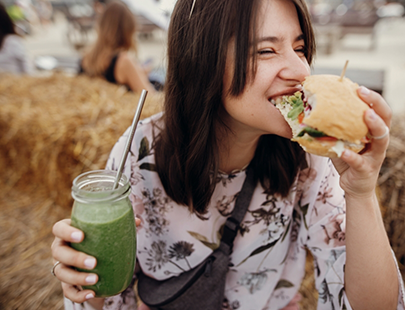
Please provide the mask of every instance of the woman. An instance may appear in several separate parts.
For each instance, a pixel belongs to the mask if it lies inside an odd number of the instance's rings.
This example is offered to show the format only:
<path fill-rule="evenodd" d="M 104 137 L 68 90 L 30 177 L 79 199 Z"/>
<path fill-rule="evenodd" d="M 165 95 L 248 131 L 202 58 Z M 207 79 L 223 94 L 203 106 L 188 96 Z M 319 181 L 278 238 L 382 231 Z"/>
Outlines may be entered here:
<path fill-rule="evenodd" d="M 129 53 L 131 51 L 136 51 L 136 47 L 134 39 L 134 35 L 136 31 L 136 24 L 135 19 L 132 13 L 124 3 L 120 2 L 109 2 L 99 20 L 98 27 L 98 36 L 96 42 L 84 56 L 81 63 L 80 72 L 95 77 L 104 77 L 108 82 L 125 85 L 133 91 L 139 93 L 144 89 L 154 93 L 155 89 L 148 80 L 147 76 L 143 68 L 137 63 L 132 60 Z"/>
<path fill-rule="evenodd" d="M 15 29 L 15 25 L 8 14 L 4 6 L 0 2 L 0 72 L 9 72 L 18 74 L 22 74 L 29 73 L 30 70 L 27 57 L 23 43 L 21 37 L 17 33 Z"/>
<path fill-rule="evenodd" d="M 404 309 L 403 290 L 398 289 L 401 279 L 385 232 L 374 190 L 389 138 L 374 139 L 362 156 L 346 150 L 340 159 L 330 160 L 304 153 L 298 145 L 290 141 L 291 131 L 282 116 L 270 102 L 274 98 L 296 92 L 304 78 L 309 75 L 315 46 L 310 20 L 304 0 L 178 0 L 171 21 L 168 46 L 168 68 L 164 114 L 142 121 L 137 130 L 125 172 L 131 178 L 133 207 L 141 222 L 138 231 L 137 257 L 139 265 L 144 273 L 159 280 L 166 279 L 195 267 L 207 257 L 218 242 L 221 228 L 232 209 L 246 175 L 246 165 L 252 167 L 258 183 L 234 244 L 230 267 L 226 281 L 224 309 L 293 309 L 304 273 L 306 249 L 311 251 L 315 261 L 316 286 L 319 293 L 318 309 Z M 78 290 L 76 286 L 86 284 L 87 273 L 75 273 L 70 266 L 88 269 L 90 274 L 97 258 L 76 252 L 65 245 L 69 242 L 80 242 L 83 238 L 82 232 L 68 225 L 68 219 L 54 225 L 53 259 L 60 262 L 54 270 L 71 307 L 74 302 L 106 309 L 135 309 L 132 289 L 106 300 L 94 299 L 94 291 Z M 391 120 L 391 111 L 381 96 L 363 87 L 359 91 L 359 96 L 372 107 L 363 117 L 372 136 L 382 136 Z M 111 153 L 107 167 L 113 169 L 124 148 L 125 139 L 120 139 Z M 86 259 L 94 264 L 84 265 Z"/>

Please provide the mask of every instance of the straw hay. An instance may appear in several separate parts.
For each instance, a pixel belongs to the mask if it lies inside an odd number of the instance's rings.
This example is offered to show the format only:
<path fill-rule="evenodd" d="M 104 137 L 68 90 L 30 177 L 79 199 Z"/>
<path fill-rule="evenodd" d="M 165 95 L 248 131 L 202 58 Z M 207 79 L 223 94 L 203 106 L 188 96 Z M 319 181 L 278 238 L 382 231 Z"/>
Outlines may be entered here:
<path fill-rule="evenodd" d="M 7 193 L 0 195 L 0 203 L 1 207 L 0 220 L 1 231 L 0 236 L 0 262 L 1 266 L 0 297 L 0 309 L 7 310 L 63 309 L 62 291 L 59 281 L 50 274 L 50 267 L 52 266 L 50 246 L 53 240 L 51 230 L 53 223 L 68 216 L 67 210 L 58 206 L 51 200 L 46 198 L 46 193 L 33 190 L 21 190 L 14 188 Z M 5 184 L 0 184 L 2 189 Z"/>
<path fill-rule="evenodd" d="M 115 142 L 132 122 L 139 96 L 113 84 L 83 76 L 73 78 L 60 73 L 47 77 L 32 77 L 0 76 L 0 189 L 0 206 L 0 258 L 1 270 L 0 293 L 0 310 L 63 309 L 61 288 L 58 280 L 51 276 L 50 269 L 52 265 L 50 246 L 53 240 L 51 230 L 54 223 L 63 218 L 69 217 L 71 204 L 70 189 L 73 178 L 85 171 L 104 168 L 109 153 Z M 379 195 L 389 236 L 404 273 L 405 245 L 402 236 L 405 223 L 405 175 L 403 171 L 405 151 L 401 141 L 405 141 L 404 115 L 394 117 L 391 142 L 379 181 Z M 306 276 L 300 291 L 304 298 L 301 303 L 302 310 L 316 309 L 317 294 L 314 290 L 313 267 L 309 257 L 306 267 Z M 157 113 L 161 108 L 161 98 L 148 95 L 142 117 Z"/>
<path fill-rule="evenodd" d="M 140 95 L 128 92 L 124 89 L 100 79 L 91 79 L 85 76 L 69 77 L 60 73 L 46 78 L 6 76 L 0 77 L 0 130 L 2 134 L 0 142 L 3 148 L 0 158 L 0 167 L 13 167 L 4 171 L 8 186 L 22 188 L 34 181 L 47 189 L 50 198 L 60 205 L 67 207 L 71 205 L 70 188 L 74 177 L 85 171 L 104 168 L 110 150 L 126 128 L 130 127 Z M 142 117 L 149 116 L 159 111 L 162 100 L 159 96 L 148 95 L 143 111 Z"/>

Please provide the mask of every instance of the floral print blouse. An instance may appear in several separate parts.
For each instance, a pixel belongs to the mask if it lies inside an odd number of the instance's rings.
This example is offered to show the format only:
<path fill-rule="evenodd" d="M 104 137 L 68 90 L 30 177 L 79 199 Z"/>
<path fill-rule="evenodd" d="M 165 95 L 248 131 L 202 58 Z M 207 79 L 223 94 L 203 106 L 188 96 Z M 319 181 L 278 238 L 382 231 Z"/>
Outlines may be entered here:
<path fill-rule="evenodd" d="M 256 188 L 249 207 L 234 242 L 231 264 L 227 277 L 223 309 L 255 310 L 262 309 L 282 309 L 293 299 L 301 285 L 305 270 L 306 250 L 310 251 L 314 258 L 316 287 L 319 293 L 318 310 L 351 309 L 344 290 L 345 242 L 345 205 L 344 194 L 339 185 L 339 176 L 330 160 L 322 157 L 308 155 L 309 168 L 302 170 L 297 177 L 288 197 L 284 198 L 265 194 L 259 182 Z M 137 230 L 137 259 L 143 273 L 160 280 L 176 276 L 198 265 L 218 247 L 221 238 L 220 229 L 232 211 L 236 196 L 240 191 L 246 175 L 244 170 L 229 174 L 219 174 L 216 179 L 217 185 L 204 221 L 190 212 L 186 207 L 177 205 L 166 194 L 154 166 L 153 137 L 157 135 L 160 114 L 139 122 L 124 172 L 130 179 L 132 187 L 131 199 L 135 213 L 142 221 Z M 104 309 L 123 310 L 136 309 L 135 295 L 130 287 L 121 294 L 105 300 Z M 107 169 L 117 170 L 129 131 L 127 130 L 114 147 L 107 164 Z M 397 309 L 405 310 L 402 278 L 398 271 L 398 277 L 401 284 Z M 80 305 L 65 300 L 66 308 L 73 309 L 87 308 L 84 304 Z"/>

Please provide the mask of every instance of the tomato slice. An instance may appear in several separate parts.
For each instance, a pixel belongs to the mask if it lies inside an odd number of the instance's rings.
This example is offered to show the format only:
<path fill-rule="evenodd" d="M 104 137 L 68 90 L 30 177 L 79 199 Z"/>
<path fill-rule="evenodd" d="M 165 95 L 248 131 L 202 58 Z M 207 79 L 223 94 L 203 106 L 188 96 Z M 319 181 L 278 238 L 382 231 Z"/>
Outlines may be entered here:
<path fill-rule="evenodd" d="M 372 141 L 366 136 L 360 140 L 362 143 L 369 143 Z"/>
<path fill-rule="evenodd" d="M 315 138 L 318 140 L 328 142 L 334 142 L 338 140 L 337 138 L 328 136 L 324 136 L 326 137 L 321 137 Z"/>
<path fill-rule="evenodd" d="M 302 123 L 305 116 L 305 114 L 306 113 L 302 112 L 298 115 L 298 121 L 300 125 Z"/>

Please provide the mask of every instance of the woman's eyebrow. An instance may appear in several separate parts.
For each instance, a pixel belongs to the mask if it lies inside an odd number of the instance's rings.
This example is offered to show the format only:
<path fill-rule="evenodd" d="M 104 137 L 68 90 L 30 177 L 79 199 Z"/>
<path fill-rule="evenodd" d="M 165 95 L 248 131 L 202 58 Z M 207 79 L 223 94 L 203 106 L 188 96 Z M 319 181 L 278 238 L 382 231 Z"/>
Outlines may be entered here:
<path fill-rule="evenodd" d="M 271 36 L 268 36 L 264 37 L 258 38 L 257 43 L 265 42 L 278 43 L 285 40 L 285 38 L 283 37 Z M 299 41 L 304 40 L 304 34 L 300 34 L 299 37 L 298 35 L 294 41 L 294 42 L 298 42 Z"/>

